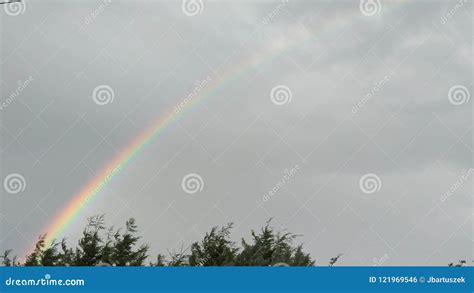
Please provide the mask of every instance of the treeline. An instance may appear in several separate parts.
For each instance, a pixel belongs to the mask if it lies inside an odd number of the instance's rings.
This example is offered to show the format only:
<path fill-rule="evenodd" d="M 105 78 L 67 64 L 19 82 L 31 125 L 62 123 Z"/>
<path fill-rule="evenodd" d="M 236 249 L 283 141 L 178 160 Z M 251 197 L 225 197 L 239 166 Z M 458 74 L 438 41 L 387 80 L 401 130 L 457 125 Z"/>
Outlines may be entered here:
<path fill-rule="evenodd" d="M 89 218 L 76 247 L 70 247 L 65 239 L 59 242 L 55 241 L 48 247 L 45 241 L 46 235 L 40 236 L 33 252 L 26 256 L 25 260 L 21 262 L 15 257 L 11 257 L 12 250 L 6 250 L 1 258 L 2 264 L 6 266 L 143 266 L 147 265 L 154 266 L 284 266 L 313 266 L 315 262 L 310 255 L 303 251 L 303 246 L 294 244 L 297 235 L 284 231 L 278 231 L 273 228 L 270 220 L 258 231 L 251 231 L 250 241 L 242 240 L 239 246 L 231 240 L 232 224 L 221 227 L 214 227 L 204 236 L 202 240 L 194 243 L 187 249 L 183 249 L 179 252 L 170 252 L 169 255 L 157 254 L 156 261 L 146 262 L 150 259 L 149 248 L 148 244 L 140 244 L 141 238 L 138 234 L 138 228 L 134 219 L 129 219 L 122 230 L 105 226 L 104 215 Z M 329 265 L 333 265 L 340 257 L 339 255 L 329 261 Z"/>
<path fill-rule="evenodd" d="M 303 252 L 303 246 L 294 244 L 297 236 L 290 232 L 277 230 L 272 227 L 270 219 L 259 231 L 251 231 L 249 241 L 242 239 L 240 245 L 231 240 L 232 224 L 221 227 L 214 227 L 199 241 L 195 242 L 187 249 L 182 249 L 178 252 L 169 252 L 168 255 L 158 254 L 154 260 L 150 262 L 149 245 L 140 243 L 141 238 L 138 234 L 138 228 L 134 219 L 129 219 L 121 230 L 105 226 L 104 214 L 89 218 L 76 247 L 69 247 L 66 239 L 55 241 L 50 245 L 45 244 L 46 235 L 41 235 L 35 246 L 35 250 L 25 257 L 25 261 L 19 261 L 16 256 L 12 257 L 12 250 L 7 250 L 0 256 L 1 264 L 5 266 L 286 266 L 314 266 L 315 262 L 308 253 Z M 449 266 L 458 267 L 468 265 L 466 259 L 447 264 Z M 339 254 L 328 261 L 329 266 L 334 265 L 343 254 Z"/>

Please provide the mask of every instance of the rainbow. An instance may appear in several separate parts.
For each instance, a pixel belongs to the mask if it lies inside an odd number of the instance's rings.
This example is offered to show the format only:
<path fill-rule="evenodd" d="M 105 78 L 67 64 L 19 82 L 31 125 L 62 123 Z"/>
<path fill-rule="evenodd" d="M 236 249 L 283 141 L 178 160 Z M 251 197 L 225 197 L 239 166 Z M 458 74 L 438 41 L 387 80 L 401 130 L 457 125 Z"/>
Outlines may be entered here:
<path fill-rule="evenodd" d="M 123 149 L 108 163 L 100 170 L 95 177 L 91 180 L 77 193 L 73 197 L 64 209 L 60 211 L 46 229 L 47 234 L 45 239 L 47 246 L 51 245 L 55 239 L 62 237 L 67 228 L 76 220 L 89 201 L 100 194 L 104 187 L 108 185 L 121 170 L 127 166 L 153 139 L 158 137 L 172 124 L 201 101 L 208 97 L 216 95 L 223 88 L 247 74 L 281 56 L 294 48 L 317 39 L 316 34 L 312 34 L 302 40 L 297 40 L 283 48 L 277 48 L 272 50 L 263 50 L 250 58 L 245 62 L 240 62 L 239 68 L 232 68 L 220 76 L 219 80 L 213 80 L 210 84 L 206 84 L 198 94 L 187 100 L 185 99 L 154 122 Z M 353 21 L 360 16 L 357 10 L 357 13 L 338 18 L 321 29 L 318 36 L 321 36 L 322 32 L 329 34 L 335 33 L 335 29 L 339 29 L 342 24 Z M 293 36 L 298 34 L 292 34 L 288 31 L 287 34 Z"/>
<path fill-rule="evenodd" d="M 59 239 L 67 228 L 75 221 L 89 201 L 98 195 L 112 180 L 115 176 L 155 138 L 160 136 L 171 124 L 177 120 L 205 98 L 215 95 L 222 88 L 268 62 L 285 53 L 289 48 L 272 55 L 272 58 L 257 62 L 260 58 L 255 56 L 245 63 L 244 70 L 234 70 L 223 74 L 219 80 L 224 80 L 224 82 L 215 82 L 205 86 L 203 81 L 203 90 L 193 97 L 188 100 L 184 99 L 171 110 L 154 122 L 144 131 L 139 135 L 115 157 L 101 169 L 94 178 L 90 181 L 79 191 L 62 211 L 56 216 L 51 224 L 46 228 L 47 233 L 45 241 L 49 247 L 55 239 Z"/>

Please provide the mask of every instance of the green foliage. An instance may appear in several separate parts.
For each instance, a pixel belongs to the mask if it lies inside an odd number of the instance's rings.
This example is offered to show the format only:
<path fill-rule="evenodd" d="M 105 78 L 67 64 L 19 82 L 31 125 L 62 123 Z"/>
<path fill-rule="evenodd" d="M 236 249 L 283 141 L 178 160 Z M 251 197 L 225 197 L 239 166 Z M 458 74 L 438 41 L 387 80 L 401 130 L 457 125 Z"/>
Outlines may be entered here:
<path fill-rule="evenodd" d="M 251 230 L 251 238 L 249 242 L 242 238 L 242 248 L 237 247 L 235 242 L 231 241 L 232 223 L 220 228 L 215 226 L 199 241 L 192 244 L 188 251 L 182 247 L 179 252 L 170 252 L 168 257 L 158 254 L 155 263 L 151 262 L 149 266 L 269 266 L 282 263 L 292 266 L 310 266 L 315 265 L 309 254 L 304 253 L 302 245 L 292 245 L 297 236 L 291 233 L 277 231 L 270 226 L 269 220 L 259 233 Z M 20 265 L 29 266 L 101 266 L 105 265 L 116 266 L 143 266 L 148 256 L 149 245 L 139 244 L 141 238 L 138 234 L 138 228 L 134 219 L 128 220 L 125 224 L 125 229 L 106 228 L 103 214 L 89 218 L 76 247 L 69 247 L 65 238 L 59 243 L 55 241 L 47 248 L 45 241 L 46 235 L 41 235 L 36 244 L 34 251 L 26 257 L 26 261 L 22 265 L 14 258 L 10 258 L 11 250 L 7 250 L 1 258 L 3 265 L 8 266 Z M 332 265 L 339 259 L 340 255 L 330 260 Z"/>
<path fill-rule="evenodd" d="M 144 245 L 138 246 L 140 238 L 137 234 L 137 227 L 134 219 L 130 219 L 126 223 L 125 231 L 122 233 L 120 229 L 115 231 L 112 227 L 107 229 L 105 226 L 104 215 L 90 217 L 86 226 L 82 233 L 82 237 L 78 240 L 78 244 L 75 249 L 69 248 L 65 238 L 59 244 L 55 241 L 47 248 L 45 241 L 46 235 L 41 235 L 36 245 L 34 251 L 26 257 L 25 266 L 96 266 L 102 264 L 121 266 L 142 266 L 147 256 L 148 246 Z M 10 251 L 6 251 L 2 259 L 4 265 L 12 265 L 17 261 L 9 258 Z"/>
<path fill-rule="evenodd" d="M 248 243 L 242 238 L 242 242 L 243 249 L 236 258 L 236 265 L 241 266 L 268 266 L 283 263 L 292 266 L 313 266 L 314 264 L 309 254 L 304 253 L 301 245 L 294 247 L 293 242 L 297 235 L 287 232 L 275 231 L 270 225 L 270 221 L 261 229 L 259 234 L 252 230 L 252 243 Z"/>
<path fill-rule="evenodd" d="M 4 266 L 19 266 L 21 265 L 17 260 L 16 256 L 12 258 L 10 258 L 10 254 L 12 250 L 6 250 L 2 256 L 0 256 L 0 259 L 2 259 L 1 264 Z"/>
<path fill-rule="evenodd" d="M 465 260 L 460 260 L 456 263 L 449 263 L 448 266 L 451 267 L 462 267 L 467 265 L 467 261 Z"/>
<path fill-rule="evenodd" d="M 213 227 L 210 232 L 206 234 L 201 242 L 196 242 L 191 245 L 191 253 L 189 257 L 189 266 L 227 266 L 234 265 L 236 256 L 238 250 L 235 246 L 235 243 L 230 240 L 230 236 L 232 227 L 232 223 L 227 225 L 228 226 L 222 227 L 219 231 L 217 227 Z"/>
<path fill-rule="evenodd" d="M 270 225 L 271 218 L 258 233 L 252 230 L 250 240 L 241 239 L 241 247 L 237 247 L 236 243 L 231 240 L 232 223 L 220 228 L 214 227 L 199 241 L 192 244 L 189 253 L 182 246 L 179 252 L 169 252 L 168 258 L 161 254 L 157 255 L 156 262 L 150 262 L 149 266 L 287 266 L 313 266 L 315 262 L 310 255 L 304 252 L 302 245 L 293 245 L 297 235 L 284 231 L 277 231 Z M 7 250 L 0 257 L 2 266 L 102 266 L 106 265 L 115 266 L 143 266 L 148 256 L 149 245 L 139 244 L 141 238 L 138 234 L 138 228 L 134 219 L 129 219 L 125 224 L 125 229 L 106 228 L 103 214 L 89 218 L 76 247 L 72 248 L 67 245 L 66 238 L 59 243 L 55 241 L 46 248 L 46 235 L 41 235 L 38 240 L 32 253 L 27 256 L 24 263 L 20 263 L 16 257 L 11 258 L 11 250 Z M 456 263 L 451 263 L 447 266 L 459 267 L 468 265 L 466 260 L 460 260 Z M 343 255 L 339 254 L 329 260 L 329 266 L 333 266 Z"/>
<path fill-rule="evenodd" d="M 187 254 L 184 251 L 182 247 L 180 252 L 172 253 L 170 253 L 170 260 L 168 261 L 167 262 L 164 258 L 164 263 L 168 266 L 187 266 L 189 265 L 188 258 L 189 258 Z"/>
<path fill-rule="evenodd" d="M 102 233 L 105 229 L 104 222 L 104 215 L 89 218 L 88 223 L 82 234 L 82 238 L 80 239 L 74 255 L 72 265 L 79 266 L 94 266 L 98 264 L 103 258 L 104 249 L 104 244 L 102 238 Z"/>
<path fill-rule="evenodd" d="M 141 245 L 138 249 L 134 250 L 134 247 L 140 238 L 140 237 L 134 235 L 137 233 L 137 227 L 134 219 L 131 219 L 126 222 L 126 228 L 125 233 L 121 234 L 119 229 L 114 235 L 114 243 L 107 245 L 111 247 L 110 252 L 110 256 L 106 260 L 110 263 L 119 266 L 141 266 L 144 262 L 147 257 L 148 247 L 147 245 Z"/>
<path fill-rule="evenodd" d="M 329 266 L 334 266 L 334 264 L 338 261 L 341 256 L 342 258 L 342 254 L 338 254 L 337 256 L 330 259 Z"/>

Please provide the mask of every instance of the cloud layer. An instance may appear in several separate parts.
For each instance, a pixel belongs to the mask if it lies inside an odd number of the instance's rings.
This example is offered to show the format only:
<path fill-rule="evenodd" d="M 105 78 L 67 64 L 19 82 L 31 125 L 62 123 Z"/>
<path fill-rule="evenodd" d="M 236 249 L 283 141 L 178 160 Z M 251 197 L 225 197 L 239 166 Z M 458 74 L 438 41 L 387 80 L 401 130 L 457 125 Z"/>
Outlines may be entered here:
<path fill-rule="evenodd" d="M 64 235 L 73 242 L 88 216 L 104 212 L 111 223 L 118 226 L 129 217 L 135 217 L 154 253 L 189 244 L 214 226 L 234 221 L 236 242 L 273 216 L 275 225 L 302 235 L 299 239 L 320 265 L 339 253 L 345 253 L 340 262 L 345 265 L 383 265 L 440 265 L 472 257 L 472 162 L 472 17 L 471 2 L 381 2 L 375 14 L 367 16 L 357 2 L 334 1 L 253 1 L 203 2 L 197 13 L 184 10 L 180 2 L 26 1 L 26 9 L 15 16 L 2 12 L 1 83 L 2 87 L 1 140 L 2 180 L 15 173 L 24 177 L 25 189 L 17 194 L 2 190 L 2 248 L 14 248 L 20 252 L 27 250 L 48 224 L 104 166 L 161 117 L 183 110 L 179 117 L 156 136 L 90 201 Z M 198 192 L 190 194 L 183 189 L 182 179 L 189 174 L 198 174 Z M 374 182 L 360 182 L 365 174 L 374 174 Z M 375 183 L 373 194 L 360 185 Z"/>

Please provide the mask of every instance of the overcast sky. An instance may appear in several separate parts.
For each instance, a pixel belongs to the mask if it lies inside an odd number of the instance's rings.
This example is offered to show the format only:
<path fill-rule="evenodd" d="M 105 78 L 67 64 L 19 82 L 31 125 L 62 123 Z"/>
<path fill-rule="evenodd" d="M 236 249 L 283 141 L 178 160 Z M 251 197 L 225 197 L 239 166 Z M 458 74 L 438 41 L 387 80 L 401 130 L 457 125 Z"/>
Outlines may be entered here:
<path fill-rule="evenodd" d="M 145 242 L 150 243 L 152 255 L 184 247 L 203 236 L 212 226 L 234 222 L 234 239 L 238 241 L 273 217 L 273 225 L 301 235 L 298 240 L 319 264 L 325 265 L 331 257 L 343 252 L 340 265 L 443 265 L 459 259 L 472 259 L 472 151 L 472 4 L 458 1 L 373 1 L 359 5 L 359 1 L 196 1 L 196 6 L 178 1 L 24 1 L 18 8 L 6 6 L 1 11 L 1 182 L 1 249 L 13 248 L 21 256 L 57 215 L 104 166 L 160 118 L 177 111 L 176 119 L 142 148 L 84 208 L 63 235 L 74 245 L 87 217 L 104 212 L 110 225 L 121 226 L 128 217 L 136 218 Z"/>

